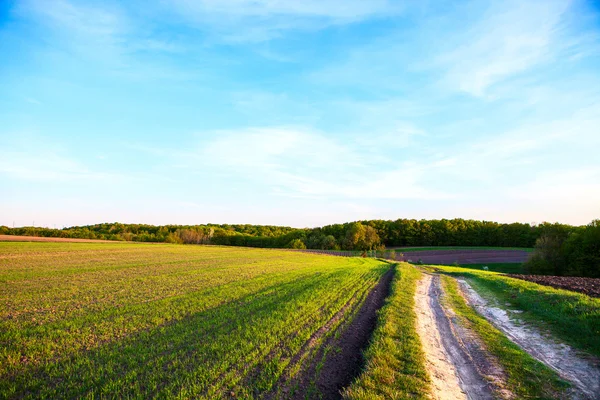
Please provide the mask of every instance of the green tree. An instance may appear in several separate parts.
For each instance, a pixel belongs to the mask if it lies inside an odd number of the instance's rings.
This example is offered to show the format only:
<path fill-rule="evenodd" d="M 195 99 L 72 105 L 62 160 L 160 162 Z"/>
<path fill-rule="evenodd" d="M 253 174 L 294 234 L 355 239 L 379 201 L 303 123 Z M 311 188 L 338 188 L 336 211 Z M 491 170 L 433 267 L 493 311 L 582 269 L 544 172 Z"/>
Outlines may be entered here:
<path fill-rule="evenodd" d="M 292 239 L 294 240 L 290 241 L 286 247 L 288 248 L 295 249 L 306 249 L 306 245 L 304 243 L 301 239 Z"/>

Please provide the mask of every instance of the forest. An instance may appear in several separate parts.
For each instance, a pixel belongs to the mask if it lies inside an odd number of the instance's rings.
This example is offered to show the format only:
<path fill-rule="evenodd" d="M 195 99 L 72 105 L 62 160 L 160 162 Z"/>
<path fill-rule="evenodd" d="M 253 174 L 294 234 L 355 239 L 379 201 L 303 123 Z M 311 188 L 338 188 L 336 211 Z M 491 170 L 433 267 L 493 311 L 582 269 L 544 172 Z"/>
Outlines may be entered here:
<path fill-rule="evenodd" d="M 297 228 L 277 226 L 240 224 L 172 225 L 157 226 L 142 224 L 107 223 L 85 226 L 77 226 L 60 229 L 29 227 L 10 228 L 0 225 L 0 234 L 51 237 L 144 242 L 158 242 L 188 244 L 206 244 L 250 247 L 337 250 L 380 250 L 385 248 L 427 246 L 481 246 L 534 248 L 533 256 L 525 265 L 526 270 L 536 274 L 600 277 L 600 221 L 596 220 L 585 226 L 574 226 L 556 223 L 529 224 L 523 223 L 504 223 L 459 219 L 423 220 L 400 219 L 396 220 L 366 220 L 313 228 Z"/>
<path fill-rule="evenodd" d="M 545 275 L 591 277 L 600 278 L 600 220 L 595 220 L 586 226 L 573 230 L 566 230 L 556 226 L 549 226 L 536 241 L 533 255 L 525 265 L 526 269 L 531 273 Z"/>
<path fill-rule="evenodd" d="M 225 245 L 270 248 L 300 248 L 323 249 L 367 250 L 385 247 L 418 246 L 487 246 L 532 248 L 544 232 L 559 232 L 563 237 L 585 228 L 561 224 L 544 223 L 537 225 L 522 223 L 504 223 L 459 219 L 424 220 L 406 219 L 395 220 L 370 220 L 336 224 L 313 228 L 296 228 L 276 226 L 239 224 L 165 225 L 159 226 L 140 224 L 107 223 L 58 229 L 31 227 L 10 228 L 5 226 L 0 226 L 0 234 L 127 241 Z"/>

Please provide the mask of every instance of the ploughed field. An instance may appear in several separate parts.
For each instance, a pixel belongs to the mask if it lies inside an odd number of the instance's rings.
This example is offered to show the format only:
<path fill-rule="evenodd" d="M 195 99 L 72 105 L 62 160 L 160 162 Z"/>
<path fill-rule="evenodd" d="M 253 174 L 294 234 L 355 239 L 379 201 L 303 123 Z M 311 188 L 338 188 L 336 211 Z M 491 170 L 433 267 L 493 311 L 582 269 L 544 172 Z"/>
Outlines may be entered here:
<path fill-rule="evenodd" d="M 592 297 L 600 297 L 600 278 L 572 277 L 555 276 L 533 275 L 511 274 L 508 276 L 560 289 L 563 289 L 583 293 Z"/>
<path fill-rule="evenodd" d="M 339 390 L 348 385 L 357 372 L 359 350 L 367 342 L 375 321 L 375 310 L 384 300 L 391 275 L 389 263 L 370 259 L 321 256 L 289 251 L 206 246 L 160 245 L 120 243 L 32 243 L 0 242 L 0 398 L 128 397 L 229 398 L 294 398 L 339 396 Z"/>
<path fill-rule="evenodd" d="M 402 253 L 402 256 L 398 255 L 396 258 L 400 261 L 410 261 L 415 262 L 420 261 L 426 264 L 437 264 L 450 265 L 456 263 L 463 265 L 472 264 L 499 263 L 524 263 L 530 257 L 531 252 L 525 249 L 496 249 L 492 248 L 472 249 L 468 248 L 444 249 L 440 249 L 430 248 L 421 250 L 417 248 L 407 249 L 408 250 L 398 249 L 397 251 Z"/>

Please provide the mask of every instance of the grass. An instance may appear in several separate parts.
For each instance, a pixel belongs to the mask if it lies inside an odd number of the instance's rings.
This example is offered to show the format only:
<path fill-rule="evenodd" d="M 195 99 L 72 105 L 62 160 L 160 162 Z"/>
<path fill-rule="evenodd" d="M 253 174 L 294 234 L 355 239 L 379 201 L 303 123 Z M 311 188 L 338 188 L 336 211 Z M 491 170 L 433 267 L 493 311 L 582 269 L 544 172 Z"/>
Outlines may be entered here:
<path fill-rule="evenodd" d="M 563 341 L 580 350 L 591 354 L 600 357 L 600 299 L 574 292 L 554 288 L 501 275 L 493 272 L 477 271 L 454 267 L 433 267 L 438 270 L 445 273 L 467 277 L 480 294 L 489 297 L 494 296 L 501 306 L 506 303 L 510 303 L 512 308 L 516 308 L 522 310 L 520 317 L 548 331 Z"/>
<path fill-rule="evenodd" d="M 465 325 L 476 332 L 485 344 L 487 350 L 496 358 L 506 374 L 506 387 L 519 398 L 533 398 L 537 399 L 550 398 L 561 398 L 561 392 L 568 388 L 568 384 L 561 380 L 556 373 L 538 361 L 534 359 L 521 349 L 470 307 L 460 293 L 456 280 L 448 276 L 442 276 L 443 287 L 450 305 Z"/>
<path fill-rule="evenodd" d="M 392 287 L 391 294 L 379 314 L 378 324 L 374 332 L 371 343 L 365 354 L 366 362 L 365 370 L 359 377 L 344 393 L 344 398 L 357 400 L 368 399 L 428 398 L 429 388 L 429 380 L 425 365 L 425 358 L 416 329 L 416 316 L 414 310 L 414 299 L 416 288 L 416 284 L 421 275 L 420 271 L 406 263 L 398 264 Z"/>
<path fill-rule="evenodd" d="M 488 263 L 484 264 L 464 264 L 459 267 L 471 269 L 482 270 L 484 266 L 487 266 L 489 271 L 511 274 L 521 274 L 525 273 L 522 263 Z"/>
<path fill-rule="evenodd" d="M 394 249 L 399 252 L 408 252 L 423 251 L 446 250 L 516 250 L 532 252 L 533 248 L 506 247 L 475 246 L 432 246 L 428 247 L 391 247 L 387 249 L 390 250 Z"/>
<path fill-rule="evenodd" d="M 256 398 L 270 391 L 288 370 L 299 370 L 290 362 L 311 336 L 345 306 L 351 311 L 376 284 L 390 265 L 373 259 L 333 257 L 285 251 L 208 246 L 105 243 L 4 243 L 0 244 L 0 398 L 114 397 L 209 398 L 237 397 Z"/>

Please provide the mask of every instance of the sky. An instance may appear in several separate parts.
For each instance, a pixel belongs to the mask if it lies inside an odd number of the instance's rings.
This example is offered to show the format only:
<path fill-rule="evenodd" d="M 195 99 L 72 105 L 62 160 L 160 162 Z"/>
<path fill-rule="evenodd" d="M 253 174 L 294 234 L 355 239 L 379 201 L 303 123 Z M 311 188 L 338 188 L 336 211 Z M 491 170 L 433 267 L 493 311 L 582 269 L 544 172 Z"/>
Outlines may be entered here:
<path fill-rule="evenodd" d="M 528 223 L 559 222 L 580 225 L 600 217 L 600 4 L 595 1 L 524 1 L 246 0 L 101 0 L 0 0 L 0 225 L 58 227 L 109 222 L 161 224 L 242 223 L 311 227 L 363 219 L 456 218 Z"/>

